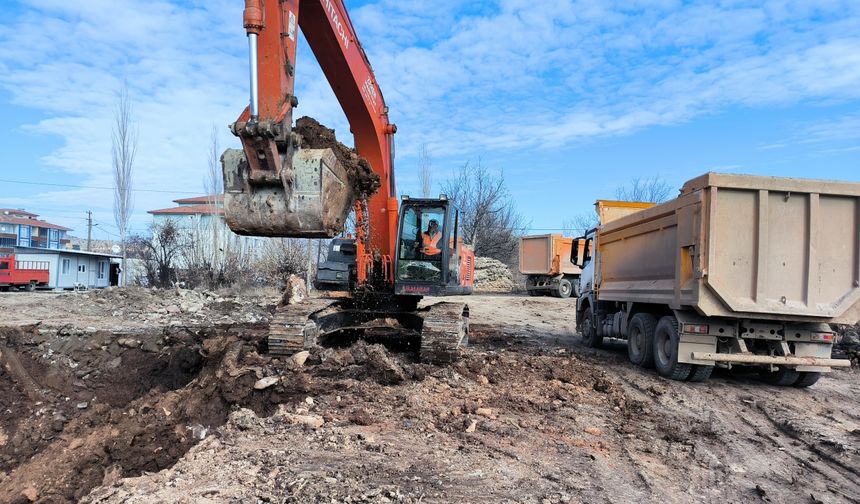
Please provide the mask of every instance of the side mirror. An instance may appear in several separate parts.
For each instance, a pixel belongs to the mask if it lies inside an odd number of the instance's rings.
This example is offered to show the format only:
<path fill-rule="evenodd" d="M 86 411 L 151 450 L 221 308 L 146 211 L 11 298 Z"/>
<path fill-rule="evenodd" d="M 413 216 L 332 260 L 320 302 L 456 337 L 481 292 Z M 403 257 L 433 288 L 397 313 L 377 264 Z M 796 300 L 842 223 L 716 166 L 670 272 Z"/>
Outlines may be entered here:
<path fill-rule="evenodd" d="M 571 254 L 570 259 L 571 263 L 578 266 L 579 264 L 579 252 L 581 244 L 582 238 L 577 238 L 572 241 Z"/>
<path fill-rule="evenodd" d="M 592 257 L 593 238 L 588 238 L 585 242 L 583 258 L 583 264 L 584 264 L 590 261 Z"/>

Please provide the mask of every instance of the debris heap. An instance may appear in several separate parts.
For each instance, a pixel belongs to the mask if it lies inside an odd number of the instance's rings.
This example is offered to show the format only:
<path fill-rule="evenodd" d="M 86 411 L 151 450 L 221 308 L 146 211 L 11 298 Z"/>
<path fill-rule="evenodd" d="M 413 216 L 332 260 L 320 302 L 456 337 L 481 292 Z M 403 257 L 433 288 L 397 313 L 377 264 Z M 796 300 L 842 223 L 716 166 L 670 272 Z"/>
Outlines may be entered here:
<path fill-rule="evenodd" d="M 510 268 L 502 262 L 495 259 L 484 257 L 477 257 L 475 261 L 475 290 L 481 292 L 511 292 L 515 290 L 516 286 Z"/>

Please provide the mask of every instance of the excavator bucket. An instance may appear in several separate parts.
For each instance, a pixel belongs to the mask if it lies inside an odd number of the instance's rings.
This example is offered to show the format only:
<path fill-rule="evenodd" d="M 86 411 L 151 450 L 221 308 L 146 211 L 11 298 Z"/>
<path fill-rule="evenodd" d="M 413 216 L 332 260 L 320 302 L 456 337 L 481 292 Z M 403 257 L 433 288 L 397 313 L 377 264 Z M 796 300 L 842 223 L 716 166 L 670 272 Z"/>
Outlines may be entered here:
<path fill-rule="evenodd" d="M 356 196 L 345 170 L 330 148 L 322 149 L 299 149 L 292 155 L 292 169 L 285 169 L 279 177 L 264 183 L 252 181 L 245 155 L 242 150 L 228 149 L 221 157 L 224 179 L 224 206 L 226 222 L 235 233 L 243 235 L 278 237 L 331 238 L 342 232 L 348 215 L 353 206 Z"/>

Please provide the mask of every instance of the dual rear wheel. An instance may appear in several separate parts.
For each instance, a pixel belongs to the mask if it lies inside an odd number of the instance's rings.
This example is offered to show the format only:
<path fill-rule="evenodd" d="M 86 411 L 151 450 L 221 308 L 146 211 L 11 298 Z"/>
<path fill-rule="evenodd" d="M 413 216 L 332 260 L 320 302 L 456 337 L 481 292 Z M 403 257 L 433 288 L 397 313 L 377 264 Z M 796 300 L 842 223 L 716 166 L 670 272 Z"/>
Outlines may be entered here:
<path fill-rule="evenodd" d="M 709 378 L 715 366 L 687 364 L 678 362 L 679 332 L 677 319 L 673 316 L 663 316 L 657 322 L 651 314 L 640 313 L 633 316 L 630 322 L 628 332 L 628 357 L 632 363 L 645 367 L 654 367 L 661 376 L 678 381 L 702 382 Z M 816 383 L 822 375 L 817 372 L 800 372 L 784 367 L 775 372 L 763 372 L 762 376 L 765 381 L 774 385 L 806 388 Z"/>
<path fill-rule="evenodd" d="M 793 386 L 799 388 L 806 388 L 816 383 L 822 375 L 818 372 L 800 372 L 793 369 L 783 368 L 779 368 L 776 372 L 762 371 L 760 376 L 766 382 L 773 385 L 782 386 Z"/>
<path fill-rule="evenodd" d="M 699 382 L 707 380 L 710 376 L 714 366 L 686 364 L 678 362 L 679 335 L 677 319 L 673 316 L 664 316 L 658 320 L 652 315 L 645 313 L 639 313 L 632 316 L 628 329 L 628 357 L 631 362 L 643 367 L 654 367 L 660 375 L 673 380 Z"/>

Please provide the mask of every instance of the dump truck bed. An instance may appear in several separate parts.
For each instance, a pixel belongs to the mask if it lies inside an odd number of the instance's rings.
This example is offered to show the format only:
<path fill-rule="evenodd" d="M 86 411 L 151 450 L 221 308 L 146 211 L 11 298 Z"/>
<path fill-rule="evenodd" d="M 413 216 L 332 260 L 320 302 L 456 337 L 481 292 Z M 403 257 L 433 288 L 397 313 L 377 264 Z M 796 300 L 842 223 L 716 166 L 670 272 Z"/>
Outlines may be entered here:
<path fill-rule="evenodd" d="M 519 259 L 519 268 L 521 273 L 527 275 L 543 275 L 552 276 L 562 274 L 579 274 L 581 269 L 570 261 L 571 249 L 573 239 L 565 237 L 559 234 L 545 234 L 541 235 L 524 236 L 520 238 Z"/>
<path fill-rule="evenodd" d="M 598 299 L 608 301 L 633 301 L 668 305 L 675 309 L 691 308 L 706 316 L 843 323 L 856 323 L 860 316 L 860 183 L 709 173 L 685 183 L 679 198 L 617 219 L 602 226 L 597 237 L 602 261 L 597 267 Z"/>

